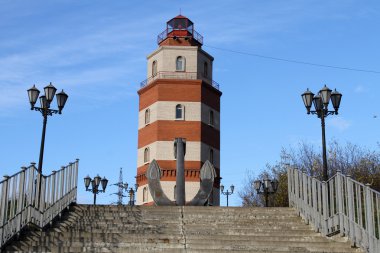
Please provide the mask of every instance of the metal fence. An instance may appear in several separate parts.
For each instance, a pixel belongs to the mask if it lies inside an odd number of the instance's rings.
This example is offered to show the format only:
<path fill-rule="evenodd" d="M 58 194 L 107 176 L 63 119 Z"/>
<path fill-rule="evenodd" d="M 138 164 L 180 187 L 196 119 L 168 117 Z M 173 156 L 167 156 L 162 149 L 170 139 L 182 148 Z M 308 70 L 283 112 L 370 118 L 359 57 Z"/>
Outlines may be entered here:
<path fill-rule="evenodd" d="M 345 176 L 338 171 L 336 175 L 331 178 L 326 182 L 317 180 L 296 169 L 288 168 L 288 177 L 289 201 L 291 207 L 295 207 L 306 223 L 311 223 L 316 230 L 327 236 L 338 234 L 349 238 L 353 246 L 358 246 L 370 253 L 376 253 L 380 252 L 380 242 L 379 238 L 380 228 L 380 193 L 370 188 L 370 185 L 364 185 L 354 180 L 349 176 Z"/>
<path fill-rule="evenodd" d="M 173 29 L 165 29 L 164 31 L 160 33 L 157 37 L 157 44 L 159 44 L 168 37 L 168 36 L 172 31 L 173 33 Z M 201 44 L 203 44 L 203 36 L 194 30 L 192 31 L 188 31 L 190 36 L 191 37 L 193 38 Z M 174 34 L 172 34 L 171 37 L 174 37 Z M 184 30 L 185 32 L 188 30 Z"/>
<path fill-rule="evenodd" d="M 195 80 L 199 79 L 204 81 L 208 83 L 215 88 L 219 90 L 219 84 L 215 81 L 209 78 L 205 77 L 200 74 L 196 72 L 179 72 L 163 71 L 159 71 L 161 72 L 157 72 L 154 76 L 152 76 L 145 80 L 140 83 L 140 88 L 143 88 L 148 85 L 152 82 L 157 79 L 186 79 Z"/>
<path fill-rule="evenodd" d="M 46 176 L 38 173 L 34 163 L 27 167 L 22 167 L 22 170 L 12 176 L 4 176 L 4 178 L 0 183 L 0 248 L 9 240 L 16 235 L 28 224 L 33 224 L 41 228 L 45 227 L 48 224 L 66 208 L 72 203 L 76 202 L 77 194 L 78 160 L 57 171 L 53 171 L 52 175 Z"/>

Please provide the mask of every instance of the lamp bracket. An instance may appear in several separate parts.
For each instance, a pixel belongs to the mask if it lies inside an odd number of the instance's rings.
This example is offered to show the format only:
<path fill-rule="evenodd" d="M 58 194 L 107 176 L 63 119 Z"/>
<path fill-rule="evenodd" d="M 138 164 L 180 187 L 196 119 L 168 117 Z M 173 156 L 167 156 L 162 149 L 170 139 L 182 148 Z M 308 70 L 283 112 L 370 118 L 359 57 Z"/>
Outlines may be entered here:
<path fill-rule="evenodd" d="M 325 118 L 329 115 L 339 114 L 335 111 L 328 111 L 324 109 L 324 116 Z M 314 114 L 318 116 L 319 119 L 321 116 L 321 112 L 323 111 L 319 110 L 321 111 L 310 111 L 310 114 Z"/>
<path fill-rule="evenodd" d="M 59 113 L 59 110 L 51 109 L 48 108 L 46 109 L 39 107 L 33 107 L 32 110 L 38 111 L 42 113 L 42 115 L 53 116 L 51 115 Z"/>

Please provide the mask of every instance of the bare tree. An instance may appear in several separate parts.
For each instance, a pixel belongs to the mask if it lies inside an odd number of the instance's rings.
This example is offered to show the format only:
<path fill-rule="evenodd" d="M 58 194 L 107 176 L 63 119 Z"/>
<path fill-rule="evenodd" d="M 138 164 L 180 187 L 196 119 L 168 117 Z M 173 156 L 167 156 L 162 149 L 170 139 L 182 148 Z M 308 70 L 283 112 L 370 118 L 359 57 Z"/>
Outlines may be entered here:
<path fill-rule="evenodd" d="M 277 193 L 270 197 L 270 206 L 288 206 L 287 173 L 287 165 L 298 168 L 307 174 L 322 179 L 322 158 L 320 148 L 305 142 L 301 142 L 296 147 L 282 148 L 280 155 L 280 160 L 271 165 L 267 164 L 265 169 L 259 175 L 255 176 L 252 171 L 247 171 L 245 186 L 239 193 L 243 206 L 264 206 L 263 196 L 257 194 L 251 184 L 258 179 L 262 180 L 266 175 L 270 178 L 275 178 L 279 181 L 279 185 Z M 349 174 L 356 180 L 363 183 L 370 183 L 373 189 L 380 191 L 380 149 L 372 150 L 358 146 L 349 142 L 343 145 L 335 140 L 329 142 L 328 159 L 329 177 L 333 176 L 339 169 L 344 174 Z M 377 146 L 380 148 L 380 144 Z"/>

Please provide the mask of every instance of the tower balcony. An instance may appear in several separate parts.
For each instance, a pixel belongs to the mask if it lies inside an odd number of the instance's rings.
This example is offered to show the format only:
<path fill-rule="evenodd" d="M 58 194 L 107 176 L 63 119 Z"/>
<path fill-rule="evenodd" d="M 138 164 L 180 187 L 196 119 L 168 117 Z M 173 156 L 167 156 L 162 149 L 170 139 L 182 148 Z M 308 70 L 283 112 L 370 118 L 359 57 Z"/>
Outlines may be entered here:
<path fill-rule="evenodd" d="M 219 84 L 213 80 L 209 78 L 205 77 L 201 74 L 196 72 L 178 72 L 160 71 L 162 72 L 157 72 L 157 74 L 148 78 L 140 83 L 140 88 L 143 88 L 147 86 L 155 80 L 160 79 L 179 79 L 202 80 L 209 84 L 213 87 L 219 90 Z"/>
<path fill-rule="evenodd" d="M 164 31 L 160 33 L 157 37 L 157 44 L 159 44 L 166 39 L 169 38 L 177 39 L 178 38 L 183 38 L 186 40 L 190 39 L 194 39 L 196 41 L 201 45 L 203 45 L 203 36 L 194 30 L 189 30 L 169 29 L 165 29 Z"/>

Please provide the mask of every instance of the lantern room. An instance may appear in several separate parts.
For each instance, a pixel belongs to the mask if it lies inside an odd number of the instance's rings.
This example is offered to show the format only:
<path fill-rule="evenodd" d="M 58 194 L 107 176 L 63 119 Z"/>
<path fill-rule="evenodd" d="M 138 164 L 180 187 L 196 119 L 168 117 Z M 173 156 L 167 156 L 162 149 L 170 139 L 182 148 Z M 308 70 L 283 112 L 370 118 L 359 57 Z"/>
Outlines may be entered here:
<path fill-rule="evenodd" d="M 181 34 L 185 35 L 185 36 L 189 34 L 193 34 L 194 26 L 193 27 L 193 22 L 187 18 L 181 15 L 179 15 L 167 22 L 167 29 L 168 33 L 170 33 L 174 32 L 174 34 Z"/>
<path fill-rule="evenodd" d="M 157 42 L 160 45 L 178 45 L 180 44 L 188 46 L 189 45 L 193 45 L 201 46 L 203 43 L 203 37 L 198 33 L 194 29 L 194 24 L 191 20 L 184 16 L 178 15 L 167 22 L 167 26 L 165 30 L 158 35 Z"/>

